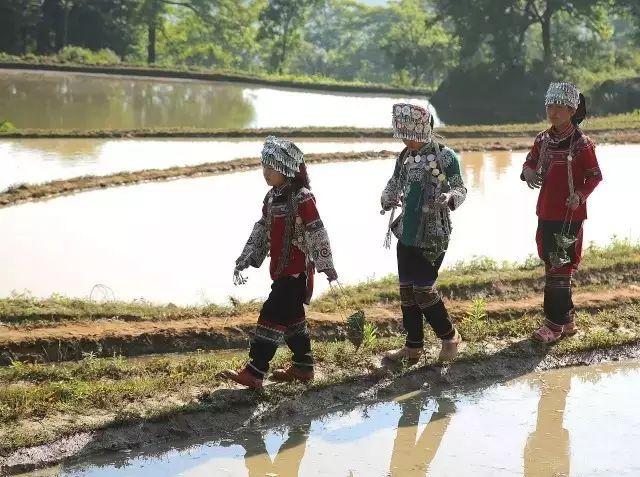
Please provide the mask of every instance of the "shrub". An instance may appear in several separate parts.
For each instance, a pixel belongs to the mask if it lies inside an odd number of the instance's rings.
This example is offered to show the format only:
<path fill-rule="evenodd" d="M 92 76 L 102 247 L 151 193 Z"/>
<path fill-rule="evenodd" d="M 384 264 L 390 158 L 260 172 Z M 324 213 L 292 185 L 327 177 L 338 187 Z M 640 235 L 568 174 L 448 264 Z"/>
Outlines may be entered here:
<path fill-rule="evenodd" d="M 9 121 L 0 119 L 0 132 L 6 133 L 7 132 L 12 132 L 16 130 L 16 127 Z"/>
<path fill-rule="evenodd" d="M 97 64 L 101 65 L 112 64 L 116 64 L 120 63 L 120 59 L 116 53 L 109 49 L 102 49 L 98 51 L 94 51 L 78 46 L 65 46 L 57 55 L 58 61 L 65 62 L 83 64 Z"/>

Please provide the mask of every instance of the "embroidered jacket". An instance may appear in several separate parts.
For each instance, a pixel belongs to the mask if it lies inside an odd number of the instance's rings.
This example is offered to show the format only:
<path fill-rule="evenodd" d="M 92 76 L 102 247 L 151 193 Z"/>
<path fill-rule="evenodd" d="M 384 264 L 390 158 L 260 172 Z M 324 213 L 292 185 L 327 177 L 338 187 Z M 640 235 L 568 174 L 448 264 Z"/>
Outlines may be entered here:
<path fill-rule="evenodd" d="M 398 202 L 402 201 L 402 213 L 394 223 L 392 229 L 397 238 L 405 245 L 427 248 L 435 241 L 440 242 L 445 249 L 452 229 L 450 210 L 455 210 L 464 202 L 467 192 L 461 175 L 459 158 L 453 150 L 432 141 L 416 152 L 410 152 L 406 147 L 398 157 L 393 174 L 382 193 L 381 202 L 383 208 L 388 209 Z M 442 208 L 435 202 L 444 191 L 451 194 L 448 204 Z"/>
<path fill-rule="evenodd" d="M 248 240 L 242 252 L 236 261 L 237 268 L 241 270 L 251 266 L 259 268 L 267 255 L 271 255 L 270 272 L 272 280 L 285 276 L 309 272 L 309 265 L 321 272 L 334 268 L 328 235 L 316 208 L 315 197 L 308 189 L 302 188 L 295 192 L 291 191 L 290 185 L 282 189 L 272 188 L 264 198 L 261 218 L 255 224 Z"/>
<path fill-rule="evenodd" d="M 529 168 L 537 171 L 543 176 L 543 183 L 539 193 L 536 210 L 538 217 L 544 220 L 562 221 L 569 216 L 574 221 L 583 220 L 587 218 L 586 200 L 603 178 L 597 161 L 594 142 L 579 129 L 570 124 L 565 131 L 556 134 L 550 129 L 543 131 L 536 136 L 533 146 L 527 157 L 522 169 Z M 581 202 L 576 210 L 567 212 L 568 207 L 566 202 L 569 196 L 569 177 L 567 161 L 570 153 L 572 157 L 571 166 L 574 191 L 580 196 Z"/>

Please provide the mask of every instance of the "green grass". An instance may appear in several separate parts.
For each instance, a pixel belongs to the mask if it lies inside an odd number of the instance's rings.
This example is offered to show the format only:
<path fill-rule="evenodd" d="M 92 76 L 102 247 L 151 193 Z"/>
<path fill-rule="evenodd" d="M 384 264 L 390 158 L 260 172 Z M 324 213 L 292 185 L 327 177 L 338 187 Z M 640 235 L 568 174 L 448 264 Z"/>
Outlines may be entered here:
<path fill-rule="evenodd" d="M 446 269 L 441 272 L 438 279 L 438 288 L 445 296 L 469 299 L 479 295 L 495 295 L 498 291 L 495 286 L 499 282 L 501 295 L 529 293 L 533 284 L 542 284 L 543 269 L 538 258 L 531 257 L 522 263 L 506 262 L 497 262 L 491 258 L 477 257 L 468 261 L 455 264 L 451 269 Z M 614 237 L 611 243 L 605 246 L 590 245 L 584 250 L 583 259 L 580 270 L 576 276 L 576 281 L 589 278 L 584 281 L 605 283 L 616 278 L 608 272 L 618 269 L 633 269 L 640 266 L 640 244 Z M 349 305 L 356 308 L 379 303 L 397 302 L 399 298 L 396 275 L 391 275 L 381 279 L 344 287 L 345 296 Z M 329 292 L 313 302 L 315 308 L 324 312 L 336 311 L 337 305 L 334 297 Z"/>
<path fill-rule="evenodd" d="M 16 127 L 9 121 L 0 119 L 0 133 L 12 133 L 16 131 Z"/>
<path fill-rule="evenodd" d="M 70 298 L 57 294 L 45 299 L 36 298 L 26 293 L 15 293 L 7 298 L 0 298 L 0 322 L 10 323 L 37 322 L 54 323 L 60 321 L 113 318 L 128 321 L 156 321 L 205 317 L 213 316 L 222 318 L 226 318 L 239 315 L 259 308 L 259 304 L 253 301 L 247 302 L 234 301 L 234 305 L 227 306 L 212 304 L 201 306 L 195 306 L 157 305 L 145 302 L 93 301 L 86 299 Z"/>
<path fill-rule="evenodd" d="M 466 137 L 512 135 L 528 135 L 537 133 L 549 127 L 548 122 L 542 121 L 534 123 L 519 123 L 495 125 L 472 125 L 458 126 L 454 125 L 442 127 L 439 131 L 446 137 Z M 602 116 L 588 116 L 586 120 L 582 124 L 583 129 L 588 133 L 592 132 L 632 130 L 640 127 L 640 109 L 630 113 Z"/>
<path fill-rule="evenodd" d="M 204 306 L 155 305 L 143 302 L 100 302 L 54 295 L 46 299 L 35 298 L 27 294 L 17 294 L 0 300 L 0 323 L 20 324 L 39 323 L 53 323 L 60 321 L 114 318 L 133 321 L 157 321 L 188 318 L 213 317 L 227 318 L 258 310 L 261 304 L 257 301 L 243 302 L 234 299 L 232 305 L 209 304 Z M 471 299 L 475 297 L 514 296 L 531 293 L 532 287 L 542 285 L 543 270 L 537 258 L 531 257 L 522 263 L 500 262 L 487 258 L 477 257 L 466 262 L 460 262 L 441 272 L 437 286 L 445 296 L 456 298 Z M 610 244 L 601 247 L 593 245 L 586 246 L 581 268 L 576 277 L 577 282 L 615 284 L 618 279 L 616 271 L 626 271 L 631 275 L 636 267 L 640 267 L 640 243 L 614 238 Z M 344 286 L 344 294 L 341 299 L 346 301 L 340 305 L 357 309 L 379 304 L 396 303 L 399 299 L 396 275 L 391 275 L 381 279 L 364 282 L 356 285 Z M 322 312 L 338 312 L 335 292 L 330 291 L 313 300 L 310 309 Z"/>

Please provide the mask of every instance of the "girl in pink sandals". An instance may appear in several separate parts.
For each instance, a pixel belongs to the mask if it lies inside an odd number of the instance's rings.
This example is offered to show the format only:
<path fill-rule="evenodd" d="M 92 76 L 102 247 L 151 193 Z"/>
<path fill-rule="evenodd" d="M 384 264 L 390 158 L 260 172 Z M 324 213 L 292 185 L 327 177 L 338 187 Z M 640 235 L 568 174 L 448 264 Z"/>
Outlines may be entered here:
<path fill-rule="evenodd" d="M 587 215 L 586 200 L 602 179 L 595 152 L 595 143 L 581 131 L 579 125 L 586 115 L 585 98 L 572 83 L 551 83 L 545 98 L 547 117 L 551 124 L 550 128 L 538 134 L 524 164 L 521 178 L 532 189 L 540 188 L 537 206 L 538 225 L 536 239 L 539 256 L 545 263 L 544 311 L 546 320 L 533 334 L 533 339 L 545 343 L 553 343 L 566 336 L 574 335 L 577 331 L 575 323 L 575 310 L 572 298 L 572 276 L 581 261 L 583 235 L 582 227 Z"/>

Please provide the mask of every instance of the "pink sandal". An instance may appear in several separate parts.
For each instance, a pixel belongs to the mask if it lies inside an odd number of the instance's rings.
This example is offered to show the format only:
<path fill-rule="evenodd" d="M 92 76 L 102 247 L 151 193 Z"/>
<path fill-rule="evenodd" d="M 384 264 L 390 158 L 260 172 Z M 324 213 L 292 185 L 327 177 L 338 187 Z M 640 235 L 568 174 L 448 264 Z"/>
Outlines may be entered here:
<path fill-rule="evenodd" d="M 562 335 L 564 337 L 569 337 L 573 336 L 578 333 L 578 328 L 575 323 L 576 322 L 571 322 L 563 326 Z"/>
<path fill-rule="evenodd" d="M 565 337 L 569 337 L 574 335 L 579 331 L 574 321 L 564 325 L 552 325 L 557 326 L 561 329 L 557 330 L 552 329 L 547 322 L 541 326 L 532 334 L 532 339 L 539 342 L 547 344 L 554 343 Z"/>
<path fill-rule="evenodd" d="M 554 343 L 558 341 L 562 338 L 562 331 L 555 331 L 550 328 L 545 324 L 532 333 L 532 339 L 539 342 L 543 343 L 548 344 Z"/>

